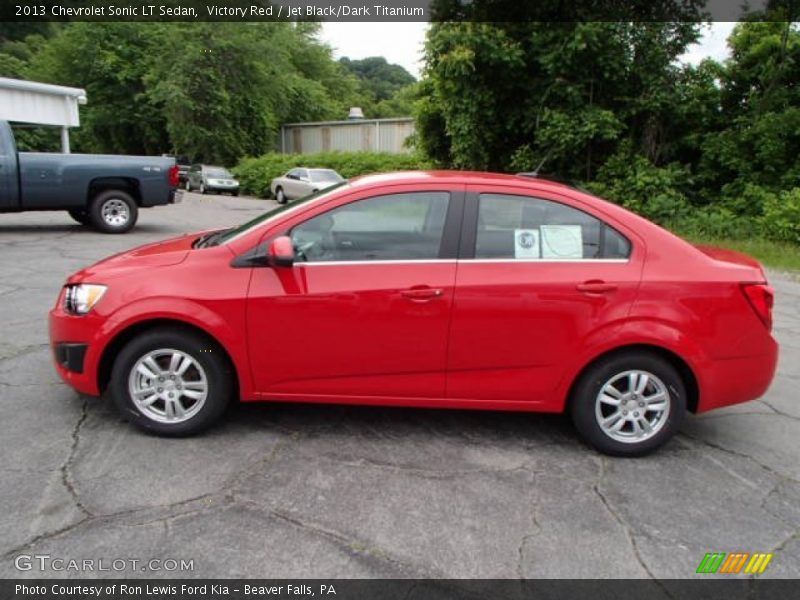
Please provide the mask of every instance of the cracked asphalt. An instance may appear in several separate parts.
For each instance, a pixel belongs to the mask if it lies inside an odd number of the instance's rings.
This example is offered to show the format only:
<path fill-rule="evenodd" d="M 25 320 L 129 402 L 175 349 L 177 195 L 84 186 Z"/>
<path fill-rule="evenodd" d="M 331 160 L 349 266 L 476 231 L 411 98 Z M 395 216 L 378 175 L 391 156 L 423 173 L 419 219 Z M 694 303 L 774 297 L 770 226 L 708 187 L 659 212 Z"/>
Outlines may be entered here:
<path fill-rule="evenodd" d="M 687 419 L 681 434 L 654 456 L 633 460 L 603 458 L 580 442 L 566 417 L 525 414 L 293 405 L 252 404 L 235 408 L 221 426 L 200 437 L 177 440 L 146 436 L 121 420 L 107 400 L 82 397 L 60 382 L 51 366 L 46 317 L 67 274 L 110 253 L 188 231 L 240 223 L 268 207 L 264 200 L 186 195 L 183 204 L 142 211 L 137 229 L 123 236 L 101 235 L 73 223 L 65 213 L 0 214 L 0 504 L 0 577 L 79 577 L 82 573 L 15 569 L 14 558 L 22 554 L 78 559 L 194 559 L 194 572 L 111 572 L 99 576 L 324 578 L 419 577 L 466 578 L 690 578 L 706 552 L 775 552 L 764 578 L 800 577 L 800 279 L 773 273 L 770 279 L 777 291 L 775 330 L 782 349 L 778 376 L 764 399 Z"/>

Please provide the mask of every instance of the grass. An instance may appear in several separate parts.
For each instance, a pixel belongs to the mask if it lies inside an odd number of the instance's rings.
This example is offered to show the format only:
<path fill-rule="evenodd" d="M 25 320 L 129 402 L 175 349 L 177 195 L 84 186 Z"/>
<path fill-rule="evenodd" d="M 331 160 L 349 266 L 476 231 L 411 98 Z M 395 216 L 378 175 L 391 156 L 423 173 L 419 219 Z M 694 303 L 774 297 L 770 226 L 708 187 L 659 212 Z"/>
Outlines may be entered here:
<path fill-rule="evenodd" d="M 754 238 L 741 240 L 707 237 L 689 234 L 681 236 L 693 243 L 718 246 L 745 253 L 756 258 L 766 266 L 779 270 L 800 272 L 800 245 Z"/>

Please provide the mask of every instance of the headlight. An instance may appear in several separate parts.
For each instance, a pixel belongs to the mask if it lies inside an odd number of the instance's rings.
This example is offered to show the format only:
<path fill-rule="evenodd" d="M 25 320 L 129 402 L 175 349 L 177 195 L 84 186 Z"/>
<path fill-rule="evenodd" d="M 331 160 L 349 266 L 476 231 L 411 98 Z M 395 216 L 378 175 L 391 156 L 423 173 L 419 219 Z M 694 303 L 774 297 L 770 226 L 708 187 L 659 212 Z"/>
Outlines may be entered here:
<path fill-rule="evenodd" d="M 107 286 L 92 284 L 67 285 L 64 301 L 64 309 L 68 312 L 81 315 L 87 314 L 97 304 L 104 294 Z"/>

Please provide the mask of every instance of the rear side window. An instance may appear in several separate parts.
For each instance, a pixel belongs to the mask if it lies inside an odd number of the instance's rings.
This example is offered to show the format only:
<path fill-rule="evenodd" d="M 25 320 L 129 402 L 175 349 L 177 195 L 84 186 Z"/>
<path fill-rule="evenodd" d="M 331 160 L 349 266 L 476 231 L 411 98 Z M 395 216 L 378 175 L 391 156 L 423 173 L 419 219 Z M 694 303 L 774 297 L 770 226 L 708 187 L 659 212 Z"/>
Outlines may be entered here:
<path fill-rule="evenodd" d="M 299 259 L 311 262 L 336 262 L 382 260 L 416 260 L 435 259 L 439 257 L 450 194 L 446 192 L 421 192 L 377 196 L 353 202 L 314 217 L 295 227 L 290 233 Z"/>
<path fill-rule="evenodd" d="M 494 194 L 480 194 L 479 202 L 475 258 L 493 259 L 559 260 L 610 259 L 624 259 L 629 257 L 631 249 L 630 241 L 606 223 L 582 211 L 558 202 L 525 196 Z"/>

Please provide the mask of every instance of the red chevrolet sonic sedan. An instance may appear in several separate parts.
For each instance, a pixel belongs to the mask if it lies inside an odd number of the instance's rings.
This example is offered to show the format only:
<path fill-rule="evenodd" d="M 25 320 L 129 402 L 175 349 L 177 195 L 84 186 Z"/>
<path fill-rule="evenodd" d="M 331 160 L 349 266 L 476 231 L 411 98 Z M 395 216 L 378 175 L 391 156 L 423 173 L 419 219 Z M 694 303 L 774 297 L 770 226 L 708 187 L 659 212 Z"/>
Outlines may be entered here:
<path fill-rule="evenodd" d="M 700 412 L 761 397 L 773 378 L 779 349 L 770 332 L 773 294 L 757 261 L 723 249 L 696 247 L 623 208 L 567 186 L 537 178 L 469 172 L 409 172 L 362 177 L 266 213 L 237 228 L 188 235 L 147 245 L 103 260 L 69 277 L 49 318 L 56 367 L 63 380 L 85 395 L 109 392 L 120 409 L 138 426 L 159 434 L 180 436 L 197 432 L 216 422 L 231 399 L 552 412 L 568 411 L 582 436 L 603 453 L 641 456 L 666 442 L 678 430 L 685 411 Z"/>

